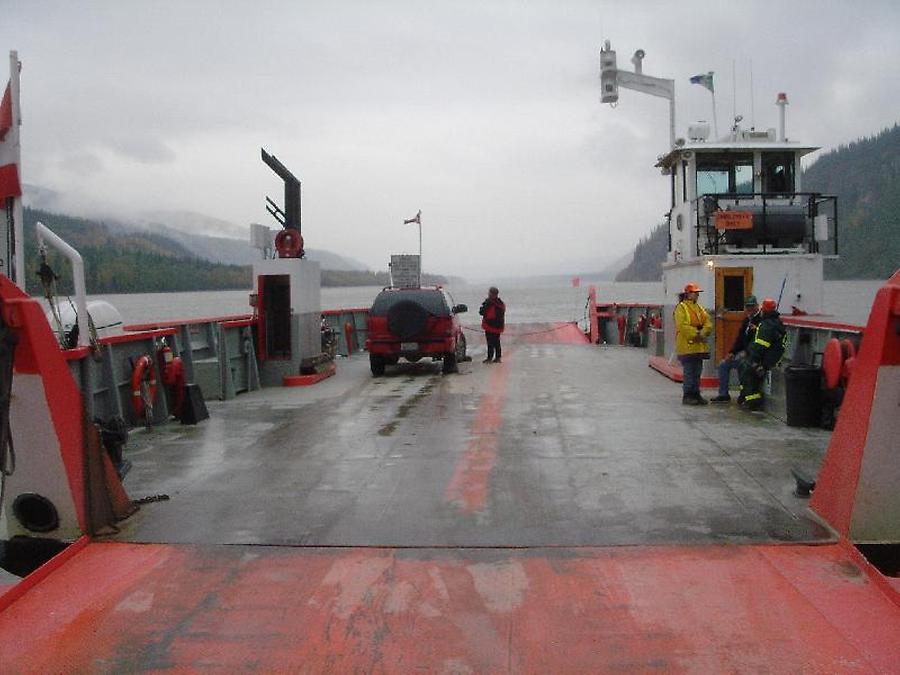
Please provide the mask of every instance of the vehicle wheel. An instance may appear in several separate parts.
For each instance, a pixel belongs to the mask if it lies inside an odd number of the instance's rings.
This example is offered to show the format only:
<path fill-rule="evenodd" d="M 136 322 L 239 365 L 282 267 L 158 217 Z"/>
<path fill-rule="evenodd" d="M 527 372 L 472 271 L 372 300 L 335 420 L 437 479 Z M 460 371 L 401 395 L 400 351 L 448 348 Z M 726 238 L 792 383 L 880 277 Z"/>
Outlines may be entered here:
<path fill-rule="evenodd" d="M 385 361 L 383 357 L 379 355 L 373 354 L 369 354 L 370 362 L 370 366 L 373 376 L 380 376 L 384 374 L 385 370 Z"/>
<path fill-rule="evenodd" d="M 405 300 L 397 303 L 388 311 L 387 318 L 389 331 L 402 341 L 411 340 L 425 333 L 428 317 L 428 313 L 423 307 L 413 301 Z"/>
<path fill-rule="evenodd" d="M 448 353 L 443 357 L 442 372 L 444 374 L 448 374 L 458 372 L 457 362 L 457 358 L 455 353 Z"/>

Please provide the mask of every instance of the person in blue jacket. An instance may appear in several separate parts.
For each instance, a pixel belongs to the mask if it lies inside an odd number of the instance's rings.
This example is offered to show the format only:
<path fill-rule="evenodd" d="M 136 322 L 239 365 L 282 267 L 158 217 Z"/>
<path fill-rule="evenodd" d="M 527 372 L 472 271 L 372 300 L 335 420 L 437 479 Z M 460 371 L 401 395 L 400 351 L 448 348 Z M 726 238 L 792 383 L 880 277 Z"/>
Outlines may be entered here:
<path fill-rule="evenodd" d="M 762 319 L 757 299 L 754 295 L 748 295 L 745 299 L 744 305 L 745 315 L 733 344 L 728 352 L 719 364 L 718 368 L 719 388 L 718 396 L 711 398 L 710 401 L 714 403 L 725 403 L 730 402 L 729 385 L 730 376 L 733 369 L 738 371 L 746 356 L 747 347 L 753 339 L 756 329 Z"/>

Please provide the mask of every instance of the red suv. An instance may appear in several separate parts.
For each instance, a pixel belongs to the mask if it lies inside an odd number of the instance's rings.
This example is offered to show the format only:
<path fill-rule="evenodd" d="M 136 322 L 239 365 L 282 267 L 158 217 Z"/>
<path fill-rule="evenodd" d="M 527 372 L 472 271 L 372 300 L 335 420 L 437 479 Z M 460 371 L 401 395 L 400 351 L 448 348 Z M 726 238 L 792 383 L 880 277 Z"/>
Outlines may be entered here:
<path fill-rule="evenodd" d="M 368 315 L 368 334 L 365 344 L 370 356 L 370 364 L 373 375 L 379 376 L 384 373 L 386 365 L 395 365 L 401 356 L 412 363 L 427 356 L 442 361 L 442 373 L 456 372 L 458 362 L 466 359 L 466 341 L 457 315 L 467 311 L 467 305 L 454 305 L 452 299 L 446 291 L 439 287 L 422 288 L 385 288 L 375 299 Z"/>

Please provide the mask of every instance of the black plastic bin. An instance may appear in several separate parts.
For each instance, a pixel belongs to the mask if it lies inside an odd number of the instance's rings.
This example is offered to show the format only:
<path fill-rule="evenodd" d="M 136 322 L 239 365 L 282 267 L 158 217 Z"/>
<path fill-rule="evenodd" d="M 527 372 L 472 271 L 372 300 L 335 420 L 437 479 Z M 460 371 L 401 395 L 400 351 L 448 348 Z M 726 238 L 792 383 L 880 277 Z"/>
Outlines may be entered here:
<path fill-rule="evenodd" d="M 789 426 L 804 427 L 821 427 L 822 409 L 823 404 L 821 380 L 821 368 L 813 365 L 795 365 L 786 367 L 784 371 L 786 407 L 786 421 Z"/>

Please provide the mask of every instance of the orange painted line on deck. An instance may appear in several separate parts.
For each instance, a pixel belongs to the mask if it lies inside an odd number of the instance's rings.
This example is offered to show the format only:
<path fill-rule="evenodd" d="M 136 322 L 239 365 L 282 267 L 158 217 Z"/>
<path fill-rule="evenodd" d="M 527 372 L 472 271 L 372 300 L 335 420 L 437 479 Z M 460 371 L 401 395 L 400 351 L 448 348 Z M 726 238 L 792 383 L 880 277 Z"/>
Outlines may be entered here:
<path fill-rule="evenodd" d="M 900 611 L 836 545 L 620 547 L 515 551 L 278 548 L 243 546 L 182 546 L 93 543 L 0 615 L 0 672 L 264 671 L 269 672 L 678 672 L 896 672 L 900 659 Z"/>
<path fill-rule="evenodd" d="M 470 514 L 483 510 L 487 497 L 490 474 L 496 462 L 499 429 L 502 423 L 502 412 L 505 404 L 510 354 L 511 349 L 504 351 L 504 361 L 498 364 L 483 364 L 492 370 L 486 391 L 481 398 L 478 412 L 471 430 L 471 437 L 463 454 L 457 465 L 453 476 L 445 492 L 446 501 L 458 505 L 464 513 Z"/>

